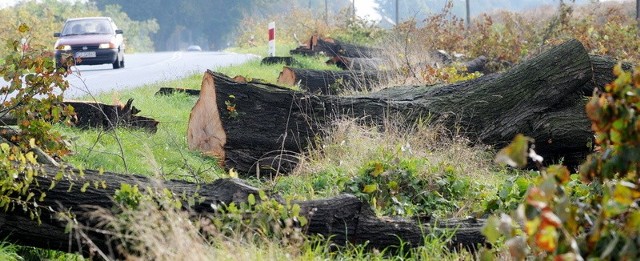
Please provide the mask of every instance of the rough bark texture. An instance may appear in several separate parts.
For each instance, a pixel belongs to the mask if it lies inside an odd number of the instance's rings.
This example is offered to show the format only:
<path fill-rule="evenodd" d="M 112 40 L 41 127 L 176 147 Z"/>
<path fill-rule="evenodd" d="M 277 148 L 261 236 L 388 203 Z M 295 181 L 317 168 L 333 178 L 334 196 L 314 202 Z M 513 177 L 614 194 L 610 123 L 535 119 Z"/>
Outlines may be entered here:
<path fill-rule="evenodd" d="M 380 84 L 386 82 L 387 76 L 384 71 L 338 71 L 320 70 L 302 69 L 298 68 L 284 67 L 278 78 L 278 84 L 292 86 L 297 85 L 302 90 L 316 94 L 323 94 L 327 95 L 344 93 L 346 91 L 367 91 Z"/>
<path fill-rule="evenodd" d="M 168 188 L 176 195 L 196 195 L 205 199 L 190 208 L 199 215 L 213 214 L 212 204 L 224 204 L 245 202 L 249 194 L 257 196 L 259 190 L 237 179 L 220 179 L 208 184 L 197 184 L 180 181 L 160 181 L 141 176 L 110 173 L 101 173 L 91 170 L 85 170 L 82 177 L 77 176 L 72 182 L 65 178 L 56 182 L 56 186 L 50 190 L 46 190 L 60 169 L 43 165 L 42 170 L 46 175 L 36 177 L 39 187 L 31 187 L 37 198 L 44 189 L 47 195 L 42 202 L 38 202 L 41 209 L 41 226 L 19 207 L 8 212 L 0 212 L 0 236 L 6 241 L 23 245 L 72 252 L 81 252 L 88 256 L 90 251 L 85 240 L 77 240 L 65 232 L 65 223 L 58 220 L 49 209 L 56 211 L 65 211 L 70 209 L 79 224 L 100 230 L 99 221 L 90 217 L 87 212 L 97 208 L 112 209 L 114 205 L 112 198 L 116 189 L 120 189 L 121 184 L 137 185 L 141 188 Z M 453 247 L 461 246 L 472 249 L 479 244 L 484 244 L 484 237 L 479 233 L 484 220 L 452 220 L 435 223 L 425 223 L 421 224 L 408 220 L 379 218 L 375 216 L 369 206 L 351 195 L 344 195 L 321 200 L 301 201 L 293 202 L 300 205 L 303 213 L 307 213 L 309 222 L 305 231 L 309 234 L 321 234 L 333 240 L 336 244 L 369 242 L 370 246 L 380 248 L 399 246 L 400 242 L 410 243 L 410 246 L 418 246 L 423 243 L 421 239 L 427 234 L 449 232 L 455 235 L 449 243 Z M 85 231 L 93 243 L 102 251 L 113 256 L 117 256 L 117 243 L 100 233 Z M 81 188 L 86 181 L 92 184 L 105 182 L 106 188 L 90 186 L 82 193 Z M 78 170 L 66 169 L 67 173 L 72 172 L 78 173 Z"/>
<path fill-rule="evenodd" d="M 462 66 L 466 67 L 466 72 L 468 73 L 481 72 L 484 74 L 491 73 L 487 70 L 486 66 L 487 62 L 487 58 L 484 56 L 480 56 L 470 61 L 464 62 Z"/>
<path fill-rule="evenodd" d="M 380 53 L 380 49 L 345 43 L 331 38 L 322 38 L 317 35 L 313 35 L 310 39 L 307 44 L 290 51 L 290 54 L 313 55 L 323 54 L 331 57 L 335 56 L 352 57 L 363 57 L 370 58 L 378 56 L 377 54 Z"/>
<path fill-rule="evenodd" d="M 325 64 L 331 65 L 335 65 L 340 68 L 344 70 L 353 70 L 357 71 L 364 70 L 380 70 L 385 67 L 385 61 L 381 58 L 355 57 L 335 56 L 328 60 Z"/>
<path fill-rule="evenodd" d="M 594 74 L 590 58 L 581 44 L 574 40 L 551 49 L 534 58 L 517 65 L 505 73 L 488 75 L 474 80 L 445 86 L 414 86 L 396 87 L 365 95 L 348 97 L 320 96 L 294 91 L 269 84 L 247 83 L 238 83 L 221 74 L 209 71 L 205 74 L 213 75 L 222 125 L 227 136 L 225 164 L 227 168 L 234 168 L 242 173 L 263 175 L 267 172 L 286 172 L 295 166 L 298 154 L 306 150 L 330 123 L 334 118 L 351 117 L 381 126 L 390 117 L 403 120 L 407 127 L 420 120 L 430 119 L 471 140 L 500 147 L 509 143 L 516 134 L 521 133 L 535 138 L 536 151 L 549 163 L 563 158 L 566 164 L 578 165 L 591 150 L 593 136 L 584 109 L 585 100 L 581 90 L 587 85 L 593 85 L 600 75 Z M 225 107 L 225 103 L 231 96 L 237 112 L 233 116 Z"/>
<path fill-rule="evenodd" d="M 274 56 L 272 57 L 266 57 L 261 60 L 261 64 L 269 65 L 272 64 L 284 64 L 288 66 L 290 66 L 298 63 L 297 62 L 293 57 L 282 57 Z"/>
<path fill-rule="evenodd" d="M 200 95 L 200 90 L 192 89 L 181 88 L 167 87 L 162 87 L 154 94 L 157 95 L 170 95 L 176 93 L 184 93 L 190 95 Z"/>
<path fill-rule="evenodd" d="M 129 99 L 126 104 L 122 104 L 110 105 L 98 102 L 82 101 L 65 101 L 62 105 L 68 105 L 73 107 L 76 114 L 72 121 L 76 127 L 85 128 L 89 127 L 111 129 L 118 127 L 127 127 L 143 129 L 150 132 L 155 133 L 159 122 L 151 118 L 137 115 L 141 111 L 132 105 L 134 99 Z M 0 121 L 0 125 L 17 125 L 15 117 L 4 116 Z"/>

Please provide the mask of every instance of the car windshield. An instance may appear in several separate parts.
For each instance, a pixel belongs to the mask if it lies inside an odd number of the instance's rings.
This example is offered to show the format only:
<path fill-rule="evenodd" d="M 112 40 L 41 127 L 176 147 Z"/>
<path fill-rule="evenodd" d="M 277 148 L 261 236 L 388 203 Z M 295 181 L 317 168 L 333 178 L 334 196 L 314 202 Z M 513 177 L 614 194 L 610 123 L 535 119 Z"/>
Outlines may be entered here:
<path fill-rule="evenodd" d="M 86 19 L 81 20 L 76 20 L 68 21 L 65 25 L 62 34 L 64 36 L 74 35 L 93 34 L 113 34 L 114 32 L 108 20 L 100 19 L 92 20 Z"/>

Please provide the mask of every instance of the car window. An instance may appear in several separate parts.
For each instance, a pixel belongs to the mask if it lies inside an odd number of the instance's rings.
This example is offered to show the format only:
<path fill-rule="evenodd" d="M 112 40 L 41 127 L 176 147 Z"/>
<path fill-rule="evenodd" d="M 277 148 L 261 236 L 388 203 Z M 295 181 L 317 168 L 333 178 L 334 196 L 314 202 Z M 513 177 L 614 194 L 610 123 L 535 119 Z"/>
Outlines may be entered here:
<path fill-rule="evenodd" d="M 114 34 L 116 30 L 112 28 L 111 23 L 107 20 L 102 19 L 98 20 L 90 20 L 86 19 L 84 20 L 79 20 L 67 21 L 64 27 L 62 34 L 64 36 L 71 35 L 94 34 Z"/>

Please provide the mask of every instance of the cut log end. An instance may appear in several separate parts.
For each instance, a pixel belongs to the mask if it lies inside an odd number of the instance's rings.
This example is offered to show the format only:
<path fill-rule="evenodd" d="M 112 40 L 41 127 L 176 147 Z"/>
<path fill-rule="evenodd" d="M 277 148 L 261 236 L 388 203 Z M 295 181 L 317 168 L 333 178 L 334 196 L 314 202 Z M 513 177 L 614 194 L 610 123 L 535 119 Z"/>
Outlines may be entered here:
<path fill-rule="evenodd" d="M 217 158 L 220 163 L 224 162 L 225 154 L 224 146 L 226 142 L 226 134 L 223 128 L 216 100 L 216 95 L 213 77 L 209 73 L 205 73 L 203 79 L 201 86 L 200 97 L 192 109 L 189 119 L 187 137 L 188 145 L 191 150 L 198 150 L 209 156 Z"/>
<path fill-rule="evenodd" d="M 233 78 L 234 83 L 235 82 L 240 83 L 247 83 L 249 82 L 247 78 L 241 75 L 238 75 Z"/>
<path fill-rule="evenodd" d="M 282 71 L 279 75 L 277 82 L 279 84 L 291 86 L 294 86 L 296 83 L 296 78 L 295 74 L 292 69 L 288 67 L 284 67 Z"/>

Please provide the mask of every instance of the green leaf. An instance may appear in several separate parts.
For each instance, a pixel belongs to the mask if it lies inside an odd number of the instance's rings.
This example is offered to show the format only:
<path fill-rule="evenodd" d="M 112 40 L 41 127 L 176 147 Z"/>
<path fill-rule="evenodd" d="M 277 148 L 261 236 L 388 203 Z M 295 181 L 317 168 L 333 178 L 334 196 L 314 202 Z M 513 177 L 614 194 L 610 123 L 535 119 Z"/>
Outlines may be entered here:
<path fill-rule="evenodd" d="M 8 154 L 10 152 L 10 148 L 9 144 L 5 143 L 1 143 L 0 146 L 0 148 L 4 154 Z"/>
<path fill-rule="evenodd" d="M 250 206 L 254 206 L 256 202 L 256 200 L 254 194 L 249 194 L 247 199 L 247 203 L 248 202 Z"/>
<path fill-rule="evenodd" d="M 259 190 L 258 194 L 260 199 L 263 201 L 267 200 L 267 196 L 265 192 L 263 190 Z"/>
<path fill-rule="evenodd" d="M 482 229 L 482 233 L 486 238 L 488 243 L 495 244 L 501 236 L 501 235 L 498 228 L 500 223 L 500 219 L 496 216 L 490 216 L 487 220 L 484 227 Z"/>
<path fill-rule="evenodd" d="M 529 142 L 533 142 L 533 139 L 525 136 L 519 133 L 508 146 L 500 150 L 496 156 L 494 162 L 501 164 L 506 164 L 513 167 L 518 167 L 520 168 L 526 166 L 527 163 L 528 149 Z"/>
<path fill-rule="evenodd" d="M 24 200 L 27 201 L 28 201 L 34 196 L 36 195 L 32 192 L 28 192 L 30 193 L 28 194 L 26 199 Z"/>
<path fill-rule="evenodd" d="M 300 223 L 301 224 L 299 225 L 304 227 L 308 222 L 307 218 L 303 216 L 298 216 L 300 217 L 297 217 Z"/>
<path fill-rule="evenodd" d="M 25 32 L 29 31 L 29 27 L 26 24 L 22 23 L 18 28 L 18 31 L 21 33 L 27 33 Z"/>
<path fill-rule="evenodd" d="M 399 186 L 397 182 L 395 181 L 391 181 L 386 185 L 388 186 L 390 190 L 395 191 L 397 191 L 399 188 Z"/>
<path fill-rule="evenodd" d="M 86 184 L 85 182 L 81 188 L 81 192 L 84 192 L 82 193 L 86 192 L 87 188 L 90 186 L 90 182 L 86 182 Z"/>
<path fill-rule="evenodd" d="M 294 204 L 292 207 L 292 216 L 297 217 L 299 216 L 301 209 L 300 205 L 298 204 Z"/>
<path fill-rule="evenodd" d="M 374 183 L 374 184 L 365 185 L 364 190 L 363 188 L 363 192 L 369 194 L 375 192 L 377 189 L 377 184 Z"/>
<path fill-rule="evenodd" d="M 384 167 L 382 163 L 378 162 L 374 163 L 374 168 L 372 172 L 371 171 L 371 176 L 376 177 L 383 173 L 384 171 Z"/>
<path fill-rule="evenodd" d="M 615 129 L 611 129 L 610 134 L 609 132 L 610 138 L 610 140 L 615 143 L 621 143 L 622 141 L 622 135 L 619 131 Z"/>

